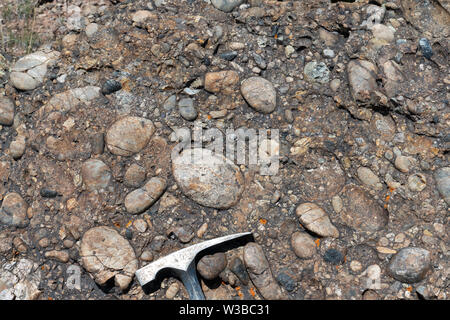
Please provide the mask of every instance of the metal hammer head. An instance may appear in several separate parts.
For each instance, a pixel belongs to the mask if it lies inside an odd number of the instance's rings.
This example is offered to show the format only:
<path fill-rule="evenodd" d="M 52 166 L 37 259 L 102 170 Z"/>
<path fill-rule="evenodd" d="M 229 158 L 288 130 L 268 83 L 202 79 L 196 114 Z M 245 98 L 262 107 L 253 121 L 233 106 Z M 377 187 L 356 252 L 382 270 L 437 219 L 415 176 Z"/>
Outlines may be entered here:
<path fill-rule="evenodd" d="M 194 276 L 196 281 L 196 279 L 194 262 L 197 255 L 203 251 L 220 244 L 243 237 L 252 235 L 251 232 L 243 233 L 230 235 L 202 242 L 183 249 L 179 250 L 159 259 L 136 271 L 135 274 L 139 283 L 143 286 L 155 280 L 159 272 L 164 270 L 169 269 L 181 278 L 186 287 L 187 280 L 189 282 Z"/>

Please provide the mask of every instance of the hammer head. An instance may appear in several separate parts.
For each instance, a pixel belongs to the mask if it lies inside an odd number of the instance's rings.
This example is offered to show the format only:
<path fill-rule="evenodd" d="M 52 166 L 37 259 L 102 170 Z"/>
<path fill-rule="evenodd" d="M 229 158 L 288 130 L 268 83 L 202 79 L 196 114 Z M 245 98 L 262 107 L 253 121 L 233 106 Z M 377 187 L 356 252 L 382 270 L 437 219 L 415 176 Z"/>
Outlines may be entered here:
<path fill-rule="evenodd" d="M 135 274 L 139 283 L 143 286 L 154 280 L 159 272 L 165 269 L 170 269 L 178 273 L 187 272 L 189 267 L 199 253 L 212 247 L 232 240 L 251 235 L 251 231 L 246 233 L 240 233 L 217 238 L 199 243 L 172 253 L 155 261 L 136 271 Z"/>

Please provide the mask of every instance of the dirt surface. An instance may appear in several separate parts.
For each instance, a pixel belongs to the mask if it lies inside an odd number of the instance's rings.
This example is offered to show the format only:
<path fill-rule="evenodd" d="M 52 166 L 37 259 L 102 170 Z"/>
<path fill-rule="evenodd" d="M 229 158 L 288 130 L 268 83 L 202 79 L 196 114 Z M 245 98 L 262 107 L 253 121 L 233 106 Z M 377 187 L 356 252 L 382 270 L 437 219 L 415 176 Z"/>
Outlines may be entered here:
<path fill-rule="evenodd" d="M 149 0 L 24 1 L 1 1 L 2 39 L 0 62 L 0 299 L 189 299 L 188 293 L 177 278 L 164 279 L 159 290 L 145 293 L 133 274 L 135 270 L 176 250 L 209 239 L 239 232 L 252 232 L 257 246 L 235 248 L 201 266 L 210 279 L 200 279 L 207 299 L 449 299 L 449 203 L 450 199 L 449 128 L 449 50 L 450 2 L 446 0 L 341 1 L 197 0 Z M 175 128 L 218 128 L 222 133 L 231 128 L 279 129 L 279 171 L 274 175 L 262 175 L 257 165 L 229 163 L 214 169 L 200 165 L 185 173 L 172 165 L 171 152 L 176 145 Z M 21 30 L 30 30 L 20 38 L 11 38 Z M 20 59 L 34 52 L 34 58 Z"/>

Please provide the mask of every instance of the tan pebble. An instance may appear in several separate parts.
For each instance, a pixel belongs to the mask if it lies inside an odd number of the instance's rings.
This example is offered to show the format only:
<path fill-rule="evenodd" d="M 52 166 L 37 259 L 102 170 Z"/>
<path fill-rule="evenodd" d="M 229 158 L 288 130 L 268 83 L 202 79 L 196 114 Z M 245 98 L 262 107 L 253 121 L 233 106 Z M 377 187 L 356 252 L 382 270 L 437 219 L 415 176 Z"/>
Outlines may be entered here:
<path fill-rule="evenodd" d="M 395 167 L 400 171 L 404 173 L 405 173 L 409 172 L 413 164 L 414 158 L 405 156 L 398 156 L 395 160 Z"/>
<path fill-rule="evenodd" d="M 166 298 L 169 299 L 173 299 L 177 294 L 179 290 L 179 284 L 176 282 L 170 285 L 166 292 Z"/>
<path fill-rule="evenodd" d="M 66 205 L 68 211 L 72 211 L 77 205 L 77 203 L 76 199 L 72 198 L 70 199 L 68 199 Z"/>
<path fill-rule="evenodd" d="M 362 270 L 362 265 L 359 261 L 353 260 L 352 262 L 351 260 L 350 266 L 351 270 L 355 272 L 358 272 Z"/>
<path fill-rule="evenodd" d="M 208 226 L 208 225 L 209 224 L 205 223 L 198 229 L 197 233 L 197 237 L 199 238 L 203 238 L 203 237 L 207 230 Z"/>
<path fill-rule="evenodd" d="M 378 252 L 385 254 L 394 254 L 398 251 L 385 247 L 377 246 L 376 248 Z"/>
<path fill-rule="evenodd" d="M 45 253 L 45 257 L 48 258 L 57 260 L 57 261 L 65 263 L 69 261 L 69 255 L 67 251 L 61 251 L 53 250 Z"/>
<path fill-rule="evenodd" d="M 299 218 L 300 222 L 309 230 L 321 236 L 339 237 L 339 232 L 335 226 L 331 222 L 326 212 L 320 207 L 313 203 L 303 203 L 296 208 L 296 214 Z"/>
<path fill-rule="evenodd" d="M 332 199 L 332 204 L 333 208 L 336 213 L 340 213 L 342 211 L 343 207 L 343 202 L 341 198 L 338 195 L 334 195 Z"/>

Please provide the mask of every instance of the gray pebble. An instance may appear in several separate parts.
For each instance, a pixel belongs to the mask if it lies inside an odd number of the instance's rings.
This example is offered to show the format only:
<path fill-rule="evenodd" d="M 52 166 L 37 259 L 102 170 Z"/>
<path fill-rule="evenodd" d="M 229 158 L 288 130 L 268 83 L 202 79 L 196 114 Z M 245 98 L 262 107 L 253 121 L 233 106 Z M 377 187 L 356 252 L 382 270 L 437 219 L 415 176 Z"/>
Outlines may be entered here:
<path fill-rule="evenodd" d="M 312 61 L 305 65 L 304 72 L 306 79 L 311 82 L 323 84 L 328 83 L 330 80 L 330 72 L 328 68 L 325 63 L 321 62 L 319 63 L 315 61 Z"/>
<path fill-rule="evenodd" d="M 431 257 L 430 252 L 424 249 L 415 247 L 402 248 L 397 254 L 395 254 L 392 258 L 388 266 L 388 270 L 392 277 L 399 281 L 406 283 L 415 283 L 421 281 L 425 276 L 427 272 L 431 267 Z"/>
<path fill-rule="evenodd" d="M 444 167 L 435 171 L 434 176 L 436 183 L 437 188 L 442 197 L 449 206 L 450 204 L 450 167 Z"/>
<path fill-rule="evenodd" d="M 179 101 L 178 105 L 178 109 L 180 114 L 184 119 L 188 121 L 192 121 L 196 119 L 198 114 L 197 111 L 194 106 L 194 102 L 192 99 L 188 98 L 184 98 Z"/>

